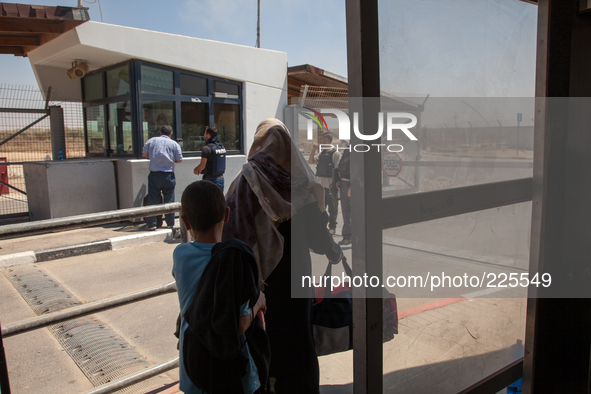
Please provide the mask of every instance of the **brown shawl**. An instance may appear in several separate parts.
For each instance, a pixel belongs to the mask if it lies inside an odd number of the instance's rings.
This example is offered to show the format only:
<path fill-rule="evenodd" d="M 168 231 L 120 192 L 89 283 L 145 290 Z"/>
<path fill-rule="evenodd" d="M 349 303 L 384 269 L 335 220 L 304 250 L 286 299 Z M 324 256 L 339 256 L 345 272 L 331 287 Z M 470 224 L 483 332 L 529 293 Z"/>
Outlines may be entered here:
<path fill-rule="evenodd" d="M 281 259 L 283 255 L 284 240 L 277 228 L 280 223 L 291 218 L 300 208 L 309 203 L 316 201 L 321 211 L 324 211 L 324 190 L 301 154 L 293 142 L 285 125 L 277 119 L 271 118 L 260 123 L 255 134 L 254 141 L 249 153 L 247 162 L 231 185 L 226 195 L 227 204 L 230 208 L 230 217 L 224 228 L 223 239 L 237 238 L 249 244 L 253 249 L 260 266 L 259 272 L 263 280 L 267 278 Z"/>

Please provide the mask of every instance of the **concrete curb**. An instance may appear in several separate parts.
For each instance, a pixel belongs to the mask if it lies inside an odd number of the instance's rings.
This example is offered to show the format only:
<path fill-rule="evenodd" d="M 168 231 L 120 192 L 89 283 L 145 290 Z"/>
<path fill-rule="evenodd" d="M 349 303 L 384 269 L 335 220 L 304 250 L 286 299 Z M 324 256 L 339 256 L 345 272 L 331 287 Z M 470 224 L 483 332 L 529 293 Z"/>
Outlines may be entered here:
<path fill-rule="evenodd" d="M 41 250 L 24 252 L 0 256 L 0 269 L 39 262 L 43 262 L 70 257 L 112 250 L 116 250 L 128 247 L 156 242 L 169 241 L 173 239 L 175 233 L 179 229 L 160 229 L 152 232 L 145 232 L 86 243 L 60 247 Z"/>

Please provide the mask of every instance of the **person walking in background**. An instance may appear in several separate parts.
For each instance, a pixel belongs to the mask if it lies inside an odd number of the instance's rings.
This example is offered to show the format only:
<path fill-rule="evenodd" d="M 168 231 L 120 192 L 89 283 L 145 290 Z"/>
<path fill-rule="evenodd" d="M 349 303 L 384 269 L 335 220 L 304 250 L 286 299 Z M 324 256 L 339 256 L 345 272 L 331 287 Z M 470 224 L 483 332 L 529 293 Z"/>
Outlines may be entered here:
<path fill-rule="evenodd" d="M 338 204 L 338 198 L 332 186 L 333 180 L 333 170 L 338 168 L 342 154 L 334 147 L 327 149 L 327 145 L 332 145 L 333 135 L 329 132 L 324 132 L 319 139 L 319 143 L 324 146 L 320 146 L 320 151 L 316 153 L 319 148 L 319 144 L 314 144 L 308 160 L 309 164 L 317 164 L 316 175 L 324 190 L 325 199 L 324 204 L 328 208 L 329 220 L 328 227 L 331 234 L 335 234 L 337 224 Z"/>
<path fill-rule="evenodd" d="M 319 367 L 314 341 L 311 319 L 313 288 L 302 288 L 301 279 L 303 275 L 312 275 L 310 249 L 334 262 L 342 260 L 342 251 L 334 241 L 327 227 L 328 218 L 325 211 L 323 188 L 293 142 L 285 125 L 277 119 L 267 119 L 258 126 L 247 162 L 229 188 L 227 195 L 227 203 L 230 208 L 229 220 L 224 228 L 223 239 L 238 238 L 252 247 L 259 262 L 261 278 L 264 282 L 267 305 L 266 326 L 271 348 L 271 363 L 269 375 L 269 392 L 278 394 L 293 393 L 317 394 L 319 390 Z M 308 298 L 292 298 L 292 288 L 305 294 Z"/>
<path fill-rule="evenodd" d="M 195 175 L 203 174 L 203 179 L 208 180 L 216 184 L 224 191 L 224 174 L 226 166 L 226 150 L 220 142 L 218 138 L 218 132 L 215 127 L 207 126 L 205 129 L 204 134 L 206 141 L 205 145 L 202 150 L 202 156 L 200 164 L 193 170 Z"/>
<path fill-rule="evenodd" d="M 176 163 L 182 162 L 182 155 L 181 148 L 177 142 L 171 139 L 173 129 L 168 125 L 164 125 L 159 128 L 160 136 L 149 139 L 143 148 L 142 152 L 142 156 L 150 160 L 149 167 L 150 173 L 148 177 L 148 205 L 155 205 L 159 203 L 162 194 L 164 204 L 174 202 L 175 196 L 175 187 L 176 183 L 174 171 Z M 148 217 L 146 220 L 146 229 L 152 231 L 156 229 L 157 217 Z M 175 214 L 171 213 L 165 215 L 165 219 L 167 226 L 171 228 L 174 226 Z"/>
<path fill-rule="evenodd" d="M 351 213 L 350 190 L 350 150 L 345 149 L 340 160 L 338 167 L 339 187 L 340 193 L 341 207 L 343 219 L 343 225 L 341 233 L 343 238 L 338 244 L 341 245 L 349 245 L 352 243 L 351 228 Z"/>

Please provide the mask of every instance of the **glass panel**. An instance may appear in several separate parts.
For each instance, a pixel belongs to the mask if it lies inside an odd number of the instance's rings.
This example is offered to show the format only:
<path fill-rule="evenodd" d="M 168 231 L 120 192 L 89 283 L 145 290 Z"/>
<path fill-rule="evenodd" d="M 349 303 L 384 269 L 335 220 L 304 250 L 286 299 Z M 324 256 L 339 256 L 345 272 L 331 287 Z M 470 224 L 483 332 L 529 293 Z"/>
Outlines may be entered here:
<path fill-rule="evenodd" d="M 382 279 L 390 292 L 396 294 L 399 320 L 398 335 L 383 344 L 384 378 L 384 392 L 428 392 L 436 388 L 438 393 L 457 393 L 523 356 L 526 313 L 526 288 L 514 289 L 512 277 L 518 280 L 528 276 L 529 258 L 529 237 L 531 222 L 531 202 L 513 205 L 383 230 L 384 275 Z M 504 280 L 500 274 L 494 280 L 492 273 L 507 272 L 510 279 Z M 482 278 L 484 273 L 485 285 L 479 287 L 476 278 Z M 413 281 L 420 277 L 427 285 L 423 287 Z M 443 286 L 452 290 L 449 296 L 444 296 Z M 437 288 L 437 279 L 449 276 Z"/>
<path fill-rule="evenodd" d="M 181 95 L 206 96 L 208 95 L 207 88 L 207 79 L 188 75 L 180 74 L 180 81 Z"/>
<path fill-rule="evenodd" d="M 108 121 L 110 145 L 110 150 L 111 156 L 128 156 L 133 154 L 133 143 L 132 132 L 131 101 L 125 101 L 123 102 L 113 103 L 109 104 L 109 117 Z"/>
<path fill-rule="evenodd" d="M 90 101 L 102 99 L 104 97 L 103 92 L 103 73 L 99 73 L 97 74 L 85 76 L 83 79 L 84 89 L 84 101 Z"/>
<path fill-rule="evenodd" d="M 205 144 L 204 129 L 208 122 L 208 117 L 207 104 L 187 102 L 181 102 L 181 111 L 183 152 L 200 152 Z"/>
<path fill-rule="evenodd" d="M 451 98 L 439 97 L 424 99 L 393 97 L 381 97 L 379 104 L 375 99 L 348 98 L 357 109 L 365 102 L 365 108 L 374 108 L 373 112 L 367 111 L 376 121 L 373 130 L 364 130 L 355 110 L 350 113 L 347 103 L 340 103 L 328 98 L 312 101 L 311 109 L 302 108 L 297 118 L 299 149 L 305 157 L 309 155 L 320 134 L 328 128 L 333 134 L 332 146 L 342 152 L 349 149 L 352 155 L 362 155 L 370 151 L 379 151 L 381 155 L 381 167 L 379 171 L 384 197 L 525 178 L 533 175 L 534 98 Z M 354 133 L 360 132 L 369 138 L 351 145 L 350 135 L 342 135 L 344 130 L 351 135 L 349 123 L 342 125 L 337 115 L 354 124 Z M 403 126 L 409 122 L 415 124 L 410 127 Z M 330 149 L 329 144 L 322 149 Z"/>
<path fill-rule="evenodd" d="M 383 183 L 383 195 L 388 196 L 436 190 L 531 177 L 533 172 L 534 110 L 535 105 L 534 98 L 438 98 L 428 98 L 425 104 L 416 103 L 416 109 L 407 107 L 405 112 L 417 117 L 417 126 L 409 130 L 418 140 L 412 141 L 399 130 L 395 130 L 391 141 L 383 138 L 381 142 L 388 148 L 382 152 Z M 388 114 L 395 110 L 394 103 L 403 99 L 382 99 L 382 112 Z M 412 98 L 404 101 L 412 103 Z"/>
<path fill-rule="evenodd" d="M 107 86 L 107 96 L 112 97 L 126 94 L 130 93 L 129 78 L 129 65 L 125 65 L 120 67 L 110 70 L 106 72 Z"/>
<path fill-rule="evenodd" d="M 142 100 L 143 124 L 142 126 L 144 143 L 150 138 L 159 136 L 159 126 L 166 125 L 170 125 L 175 131 L 174 102 L 168 101 L 156 101 Z M 175 138 L 175 132 L 173 132 L 173 138 Z"/>
<path fill-rule="evenodd" d="M 141 66 L 141 87 L 142 93 L 165 94 L 174 94 L 174 85 L 173 72 L 169 71 L 147 66 Z"/>
<path fill-rule="evenodd" d="M 86 114 L 86 126 L 87 134 L 88 156 L 106 156 L 106 144 L 105 121 L 104 105 L 89 107 L 85 108 Z"/>
<path fill-rule="evenodd" d="M 225 93 L 224 97 L 233 98 L 239 98 L 239 86 L 235 84 L 228 83 L 219 81 L 214 81 L 214 96 L 216 96 L 216 93 Z"/>
<path fill-rule="evenodd" d="M 523 356 L 527 300 L 525 287 L 515 292 L 514 280 L 493 279 L 489 274 L 500 271 L 515 273 L 521 285 L 522 274 L 527 276 L 529 265 L 529 236 L 531 224 L 531 201 L 502 207 L 389 229 L 383 231 L 383 274 L 376 286 L 382 283 L 388 291 L 396 296 L 398 332 L 393 338 L 385 338 L 383 349 L 384 393 L 457 393 Z M 319 357 L 321 380 L 342 388 L 353 385 L 352 350 L 339 353 Z M 328 263 L 325 256 L 311 254 L 313 282 L 320 285 Z M 341 264 L 335 264 L 332 268 L 328 286 L 334 286 L 337 293 L 343 284 L 347 289 L 346 275 Z M 450 285 L 455 286 L 449 296 L 445 296 L 441 286 L 431 292 L 432 277 L 451 276 Z M 373 278 L 364 279 L 360 276 L 352 280 L 353 286 L 371 285 Z M 472 279 L 476 270 L 486 274 L 483 288 Z M 348 261 L 352 262 L 352 245 L 341 246 Z M 343 239 L 340 234 L 342 215 L 339 211 L 336 241 Z M 422 277 L 426 287 L 414 283 L 417 277 Z M 468 278 L 466 287 L 459 283 L 460 277 L 464 282 L 464 274 Z M 391 301 L 384 306 L 385 311 L 391 310 Z M 295 276 L 295 283 L 300 283 L 300 278 Z"/>
<path fill-rule="evenodd" d="M 382 195 L 387 196 L 414 193 L 419 200 L 422 192 L 528 177 L 532 177 L 537 6 L 516 0 L 445 0 L 426 2 L 407 0 L 379 0 L 380 82 L 382 112 L 405 112 L 415 116 L 418 124 L 410 130 L 417 138 L 413 141 L 398 130 L 391 140 L 380 140 L 385 144 L 400 144 L 399 152 L 382 152 Z M 398 299 L 399 334 L 383 345 L 383 392 L 422 392 L 457 393 L 523 356 L 527 288 L 511 286 L 528 277 L 531 206 L 529 202 L 383 230 L 383 279 Z M 441 208 L 425 205 L 425 211 Z M 453 198 L 440 204 L 454 204 Z M 424 288 L 415 283 L 424 281 Z M 409 123 L 407 119 L 395 123 Z"/>
<path fill-rule="evenodd" d="M 534 97 L 536 39 L 537 31 L 537 6 L 516 0 L 499 0 L 492 2 L 485 0 L 466 1 L 444 0 L 429 2 L 406 0 L 379 0 L 380 80 L 382 93 L 404 97 L 424 97 L 428 94 L 432 97 Z"/>
<path fill-rule="evenodd" d="M 241 150 L 240 122 L 240 106 L 237 104 L 214 104 L 214 124 L 218 131 L 218 138 L 227 150 Z"/>

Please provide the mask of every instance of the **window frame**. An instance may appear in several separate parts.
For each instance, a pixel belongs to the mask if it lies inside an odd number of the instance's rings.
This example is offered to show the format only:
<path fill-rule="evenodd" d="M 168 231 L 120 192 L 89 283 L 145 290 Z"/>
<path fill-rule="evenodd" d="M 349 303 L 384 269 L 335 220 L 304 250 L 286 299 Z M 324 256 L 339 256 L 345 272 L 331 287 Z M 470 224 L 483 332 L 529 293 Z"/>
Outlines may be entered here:
<path fill-rule="evenodd" d="M 183 141 L 182 131 L 181 102 L 196 102 L 206 104 L 207 108 L 208 125 L 215 126 L 214 119 L 214 105 L 219 103 L 224 104 L 235 104 L 239 106 L 240 115 L 239 118 L 239 124 L 240 146 L 235 149 L 229 149 L 226 147 L 228 155 L 244 154 L 244 126 L 243 87 L 242 82 L 214 76 L 179 68 L 164 65 L 141 60 L 135 60 L 136 70 L 138 76 L 136 83 L 138 87 L 138 104 L 139 118 L 142 119 L 143 113 L 143 100 L 174 101 L 174 107 L 175 125 L 173 133 L 173 138 L 179 142 Z M 174 95 L 143 93 L 139 90 L 141 86 L 141 66 L 157 68 L 173 72 L 174 88 Z M 207 96 L 189 95 L 181 95 L 180 74 L 206 79 Z M 238 98 L 225 98 L 215 97 L 213 91 L 214 81 L 228 83 L 238 87 Z M 201 157 L 201 151 L 183 151 L 183 157 Z M 142 146 L 146 141 L 140 141 Z"/>
<path fill-rule="evenodd" d="M 143 133 L 143 100 L 173 102 L 174 114 L 174 123 L 173 138 L 182 144 L 183 137 L 182 132 L 181 102 L 197 102 L 207 104 L 207 111 L 208 125 L 214 126 L 214 104 L 234 104 L 239 106 L 239 145 L 234 149 L 228 149 L 228 155 L 235 155 L 244 154 L 245 150 L 243 91 L 243 82 L 197 72 L 138 59 L 131 59 L 89 72 L 86 76 L 92 76 L 98 74 L 103 74 L 102 81 L 103 99 L 86 101 L 84 87 L 84 78 L 80 80 L 83 104 L 84 108 L 101 105 L 106 105 L 105 122 L 105 130 L 108 130 L 108 120 L 110 116 L 108 104 L 129 100 L 131 101 L 132 115 L 132 130 L 133 154 L 125 157 L 134 157 L 140 160 L 142 149 L 145 143 Z M 173 72 L 174 94 L 141 93 L 141 66 L 156 68 Z M 111 97 L 107 97 L 107 83 L 106 72 L 121 67 L 125 65 L 129 66 L 130 92 L 126 94 Z M 181 95 L 180 74 L 206 79 L 207 96 L 189 95 Z M 215 97 L 213 89 L 215 81 L 226 83 L 237 86 L 238 90 L 238 97 Z M 107 131 L 106 140 L 107 148 L 104 157 L 119 157 L 112 148 L 109 134 Z M 86 111 L 83 112 L 86 157 L 96 157 L 88 155 L 88 133 L 86 125 Z M 184 157 L 201 157 L 201 152 L 193 151 L 183 152 Z"/>
<path fill-rule="evenodd" d="M 111 147 L 110 134 L 108 129 L 110 116 L 109 104 L 125 101 L 131 101 L 132 117 L 132 136 L 133 150 L 134 154 L 122 156 L 125 157 L 134 157 L 137 147 L 137 140 L 135 137 L 135 129 L 133 126 L 134 114 L 133 85 L 132 61 L 126 61 L 89 72 L 85 77 L 80 80 L 84 112 L 83 110 L 84 131 L 85 141 L 85 153 L 87 158 L 97 158 L 101 156 L 89 155 L 89 146 L 87 124 L 86 108 L 103 105 L 105 106 L 104 127 L 106 131 L 105 140 L 106 148 L 104 157 L 123 157 L 117 154 Z M 106 73 L 111 70 L 121 67 L 125 65 L 129 66 L 130 78 L 130 92 L 125 94 L 109 97 L 107 95 L 107 82 Z M 84 78 L 96 75 L 102 73 L 102 81 L 103 99 L 86 101 L 86 93 L 84 87 Z"/>

